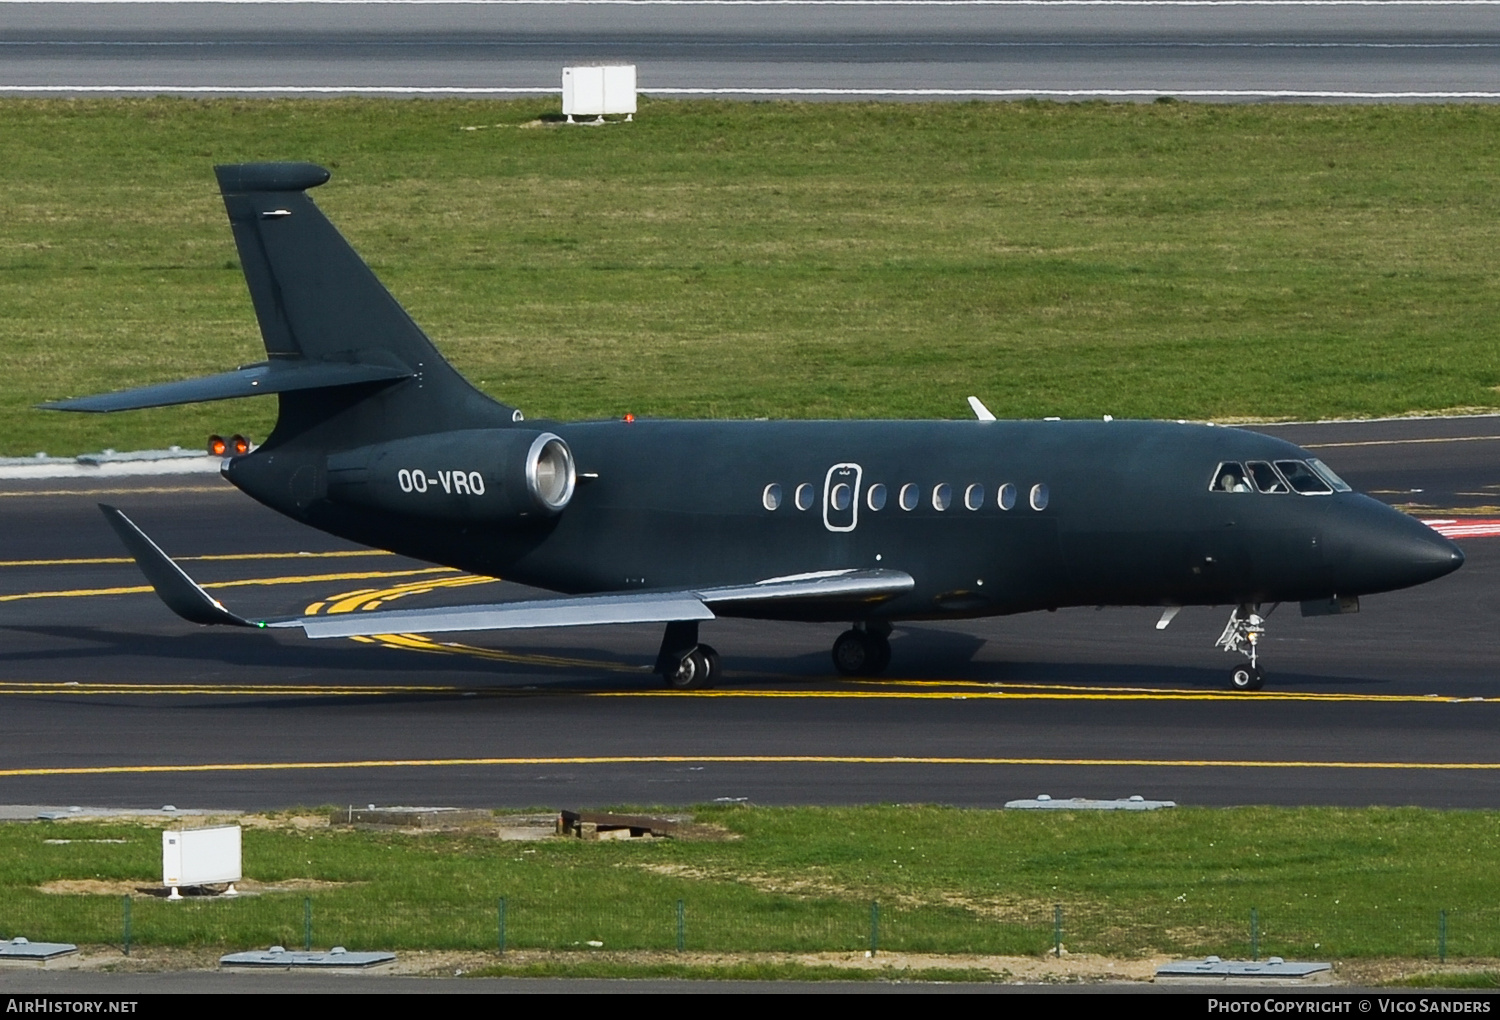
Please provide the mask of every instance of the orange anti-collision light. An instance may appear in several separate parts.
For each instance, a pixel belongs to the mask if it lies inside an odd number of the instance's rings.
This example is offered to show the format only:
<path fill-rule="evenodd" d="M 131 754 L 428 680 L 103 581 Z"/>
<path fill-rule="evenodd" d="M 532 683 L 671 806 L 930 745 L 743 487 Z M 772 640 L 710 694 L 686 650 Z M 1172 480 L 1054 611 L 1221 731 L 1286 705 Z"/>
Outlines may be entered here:
<path fill-rule="evenodd" d="M 230 441 L 230 447 L 236 455 L 242 455 L 248 453 L 250 449 L 250 443 L 248 439 L 242 435 L 236 434 Z"/>
<path fill-rule="evenodd" d="M 623 421 L 626 423 L 632 423 L 635 421 L 635 417 L 632 413 L 628 413 L 624 415 Z"/>
<path fill-rule="evenodd" d="M 217 456 L 224 456 L 228 448 L 226 441 L 221 436 L 215 435 L 211 435 L 208 440 L 207 450 L 210 455 Z"/>

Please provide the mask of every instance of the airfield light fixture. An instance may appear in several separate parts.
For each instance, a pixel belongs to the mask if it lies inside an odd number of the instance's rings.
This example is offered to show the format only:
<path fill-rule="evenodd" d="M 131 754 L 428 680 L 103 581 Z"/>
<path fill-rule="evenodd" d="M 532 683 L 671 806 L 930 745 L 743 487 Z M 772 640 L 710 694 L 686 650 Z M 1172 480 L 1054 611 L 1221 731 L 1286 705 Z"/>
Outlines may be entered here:
<path fill-rule="evenodd" d="M 224 456 L 227 452 L 228 447 L 226 442 L 223 437 L 215 434 L 209 437 L 207 445 L 208 454 L 215 456 Z"/>
<path fill-rule="evenodd" d="M 234 454 L 241 455 L 248 453 L 251 446 L 250 441 L 242 435 L 236 434 L 229 440 L 229 445 Z"/>

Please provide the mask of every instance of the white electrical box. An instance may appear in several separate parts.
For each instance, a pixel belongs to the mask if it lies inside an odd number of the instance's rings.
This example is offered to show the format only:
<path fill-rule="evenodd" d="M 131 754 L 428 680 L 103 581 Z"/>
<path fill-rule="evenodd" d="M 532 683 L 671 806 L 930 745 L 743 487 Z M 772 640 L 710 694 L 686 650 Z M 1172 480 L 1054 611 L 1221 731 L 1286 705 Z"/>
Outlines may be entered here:
<path fill-rule="evenodd" d="M 603 65 L 595 66 L 568 67 L 563 69 L 563 112 L 570 121 L 576 116 L 601 117 L 605 115 L 625 114 L 629 120 L 637 110 L 636 69 L 635 65 Z"/>
<path fill-rule="evenodd" d="M 229 894 L 233 894 L 233 883 L 242 881 L 242 831 L 240 825 L 167 831 L 162 834 L 163 885 L 171 889 L 170 898 L 180 898 L 177 887 L 230 883 Z"/>

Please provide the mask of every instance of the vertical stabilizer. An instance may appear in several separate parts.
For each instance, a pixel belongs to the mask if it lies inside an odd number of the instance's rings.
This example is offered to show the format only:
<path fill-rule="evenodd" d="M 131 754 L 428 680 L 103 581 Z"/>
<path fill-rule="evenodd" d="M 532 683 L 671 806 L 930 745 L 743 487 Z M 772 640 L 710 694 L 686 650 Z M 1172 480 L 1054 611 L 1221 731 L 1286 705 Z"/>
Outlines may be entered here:
<path fill-rule="evenodd" d="M 366 442 L 449 429 L 503 426 L 519 416 L 511 409 L 481 394 L 448 365 L 416 324 L 305 192 L 328 181 L 329 171 L 309 163 L 252 163 L 215 167 L 268 357 L 273 362 L 361 364 L 410 370 L 412 377 L 396 384 L 280 393 L 281 413 L 272 445 L 316 429 L 324 442 L 337 445 L 341 434 Z"/>

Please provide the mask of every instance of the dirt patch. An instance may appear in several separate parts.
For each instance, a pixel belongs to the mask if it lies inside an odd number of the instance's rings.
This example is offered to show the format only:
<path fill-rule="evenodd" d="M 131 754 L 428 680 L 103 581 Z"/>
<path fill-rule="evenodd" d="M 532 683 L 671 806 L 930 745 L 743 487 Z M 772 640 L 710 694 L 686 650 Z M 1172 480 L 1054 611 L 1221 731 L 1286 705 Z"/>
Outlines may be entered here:
<path fill-rule="evenodd" d="M 164 887 L 147 882 L 118 880 L 79 879 L 51 881 L 36 887 L 39 892 L 57 895 L 151 895 L 164 893 Z M 251 895 L 289 892 L 302 892 L 338 889 L 354 884 L 310 879 L 287 879 L 274 882 L 261 882 L 246 879 L 234 884 L 241 894 Z"/>
<path fill-rule="evenodd" d="M 699 881 L 718 881 L 749 885 L 758 891 L 800 897 L 869 898 L 868 891 L 855 889 L 813 876 L 795 877 L 706 869 L 690 865 L 670 863 L 630 863 L 621 867 L 634 867 L 670 877 Z M 880 902 L 911 908 L 937 906 L 961 908 L 991 920 L 1021 923 L 1031 923 L 1052 917 L 1052 905 L 1046 902 L 996 898 L 980 899 L 939 891 L 925 896 L 881 890 Z"/>

